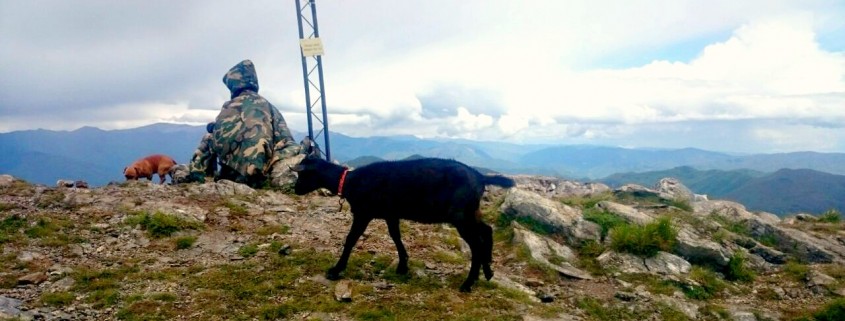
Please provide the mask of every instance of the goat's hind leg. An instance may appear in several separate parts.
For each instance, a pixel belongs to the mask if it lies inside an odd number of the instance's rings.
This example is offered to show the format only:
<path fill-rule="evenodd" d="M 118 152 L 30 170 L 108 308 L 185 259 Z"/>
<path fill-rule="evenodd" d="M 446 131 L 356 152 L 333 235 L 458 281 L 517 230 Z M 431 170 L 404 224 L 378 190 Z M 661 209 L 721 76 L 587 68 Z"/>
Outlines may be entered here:
<path fill-rule="evenodd" d="M 408 270 L 408 255 L 404 246 L 401 240 L 400 225 L 400 221 L 397 219 L 388 219 L 386 221 L 390 237 L 391 237 L 397 249 L 399 261 L 396 270 L 396 274 L 407 274 Z"/>
<path fill-rule="evenodd" d="M 472 287 L 478 278 L 479 276 L 479 271 L 483 256 L 481 246 L 479 234 L 474 224 L 465 224 L 461 225 L 455 225 L 461 237 L 466 241 L 470 248 L 471 252 L 471 266 L 467 278 L 460 288 L 460 291 L 465 292 L 470 292 Z"/>
<path fill-rule="evenodd" d="M 370 218 L 360 219 L 357 217 L 353 217 L 353 222 L 344 244 L 342 253 L 337 263 L 327 271 L 326 278 L 330 280 L 336 280 L 340 278 L 340 273 L 345 269 L 352 249 L 357 241 L 366 229 L 371 220 Z"/>
<path fill-rule="evenodd" d="M 493 231 L 491 227 L 483 222 L 479 221 L 476 225 L 480 235 L 481 244 L 480 248 L 483 250 L 484 256 L 481 261 L 483 270 L 485 277 L 488 281 L 493 278 L 493 272 L 491 268 L 492 261 L 493 243 L 493 236 L 492 238 Z"/>

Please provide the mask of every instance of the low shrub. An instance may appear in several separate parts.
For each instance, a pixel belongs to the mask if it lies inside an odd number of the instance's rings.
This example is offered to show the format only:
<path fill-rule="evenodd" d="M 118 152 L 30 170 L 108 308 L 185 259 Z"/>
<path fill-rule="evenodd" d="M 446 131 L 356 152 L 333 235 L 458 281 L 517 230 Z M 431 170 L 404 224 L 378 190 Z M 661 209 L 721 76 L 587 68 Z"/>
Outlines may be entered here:
<path fill-rule="evenodd" d="M 725 273 L 725 277 L 729 280 L 733 281 L 748 282 L 754 281 L 756 275 L 751 269 L 747 267 L 745 256 L 741 252 L 736 252 L 730 259 L 727 267 Z"/>
<path fill-rule="evenodd" d="M 197 238 L 196 236 L 185 236 L 174 239 L 175 247 L 178 250 L 191 248 L 194 244 L 196 242 Z"/>
<path fill-rule="evenodd" d="M 618 226 L 626 224 L 625 220 L 618 216 L 612 213 L 594 208 L 590 208 L 585 210 L 583 215 L 584 219 L 593 222 L 597 224 L 601 227 L 601 239 L 603 242 L 610 230 Z"/>
<path fill-rule="evenodd" d="M 637 226 L 624 224 L 612 229 L 610 233 L 611 237 L 611 248 L 619 252 L 625 252 L 637 255 L 648 257 L 654 256 L 660 251 L 672 252 L 677 242 L 677 231 L 673 226 L 669 217 L 662 217 L 656 221 L 643 226 Z"/>
<path fill-rule="evenodd" d="M 690 298 L 700 300 L 706 300 L 713 297 L 723 290 L 726 286 L 725 282 L 712 270 L 701 266 L 693 266 L 688 274 L 691 280 L 695 281 L 697 285 L 686 284 L 682 286 L 685 295 Z"/>
<path fill-rule="evenodd" d="M 810 321 L 838 321 L 845 320 L 845 298 L 838 298 L 828 303 L 823 307 L 811 314 L 813 316 L 807 316 L 801 317 L 795 320 Z"/>
<path fill-rule="evenodd" d="M 821 214 L 818 218 L 820 222 L 833 223 L 839 223 L 842 219 L 841 213 L 837 210 L 835 209 L 831 209 Z"/>
<path fill-rule="evenodd" d="M 783 268 L 784 273 L 791 277 L 794 280 L 799 282 L 805 280 L 809 273 L 810 269 L 807 265 L 794 261 L 788 261 Z"/>
<path fill-rule="evenodd" d="M 14 236 L 18 231 L 20 229 L 26 225 L 26 220 L 18 215 L 11 215 L 0 220 L 0 244 L 10 241 L 14 238 Z"/>
<path fill-rule="evenodd" d="M 127 219 L 126 223 L 130 225 L 140 225 L 141 229 L 146 230 L 150 236 L 154 238 L 169 237 L 174 233 L 186 229 L 198 229 L 201 225 L 195 222 L 191 222 L 175 215 L 167 214 L 160 212 L 156 212 L 153 214 L 143 213 L 132 216 Z"/>

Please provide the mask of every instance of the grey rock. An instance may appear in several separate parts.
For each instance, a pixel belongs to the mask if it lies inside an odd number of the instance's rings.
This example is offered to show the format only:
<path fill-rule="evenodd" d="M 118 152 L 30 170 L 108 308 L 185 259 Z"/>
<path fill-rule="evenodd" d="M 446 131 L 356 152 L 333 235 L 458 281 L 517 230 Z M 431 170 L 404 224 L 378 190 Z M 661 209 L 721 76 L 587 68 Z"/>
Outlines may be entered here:
<path fill-rule="evenodd" d="M 750 253 L 757 255 L 764 259 L 767 262 L 774 264 L 785 264 L 788 258 L 786 254 L 782 252 L 772 248 L 766 246 L 761 244 L 757 244 L 757 245 L 749 249 Z"/>
<path fill-rule="evenodd" d="M 514 281 L 501 273 L 495 273 L 493 278 L 490 280 L 500 286 L 507 288 L 525 293 L 531 300 L 535 302 L 539 302 L 539 299 L 537 297 L 537 293 L 524 285 Z"/>
<path fill-rule="evenodd" d="M 677 241 L 678 241 L 675 252 L 689 262 L 693 263 L 714 264 L 718 266 L 726 266 L 732 253 L 721 245 L 701 236 L 687 228 L 682 228 L 678 230 Z"/>
<path fill-rule="evenodd" d="M 201 184 L 195 184 L 189 185 L 188 189 L 191 194 L 201 196 L 216 195 L 223 196 L 246 195 L 250 195 L 256 192 L 255 190 L 246 185 L 227 180 L 220 180 L 216 182 L 208 182 Z"/>
<path fill-rule="evenodd" d="M 552 263 L 549 258 L 556 257 L 566 260 L 572 260 L 576 258 L 574 252 L 569 248 L 543 236 L 540 236 L 524 228 L 517 223 L 513 221 L 514 233 L 514 243 L 525 245 L 534 260 L 551 268 L 568 277 L 579 279 L 593 279 L 590 274 L 573 266 L 568 262 Z"/>
<path fill-rule="evenodd" d="M 553 177 L 526 175 L 515 175 L 510 177 L 514 179 L 520 189 L 549 196 L 560 196 L 564 197 L 571 196 L 584 196 L 598 194 L 610 191 L 610 189 L 607 185 L 599 183 L 572 181 Z"/>
<path fill-rule="evenodd" d="M 649 272 L 660 275 L 680 275 L 689 273 L 691 268 L 691 264 L 679 256 L 669 253 L 660 251 L 655 257 L 645 258 L 644 263 Z"/>
<path fill-rule="evenodd" d="M 815 216 L 810 214 L 804 213 L 800 213 L 796 215 L 795 214 L 795 218 L 800 221 L 814 222 L 818 220 Z"/>
<path fill-rule="evenodd" d="M 629 302 L 634 301 L 637 299 L 637 295 L 633 293 L 629 292 L 621 291 L 617 291 L 614 295 L 614 297 L 622 301 Z"/>
<path fill-rule="evenodd" d="M 757 319 L 753 312 L 745 311 L 730 311 L 730 316 L 732 320 L 737 321 L 757 321 Z"/>
<path fill-rule="evenodd" d="M 4 174 L 0 175 L 0 188 L 5 188 L 10 186 L 17 180 L 12 176 L 7 174 Z"/>
<path fill-rule="evenodd" d="M 13 318 L 18 317 L 21 313 L 20 308 L 23 303 L 23 301 L 11 298 L 0 296 L 0 318 Z"/>
<path fill-rule="evenodd" d="M 657 300 L 677 309 L 688 317 L 694 320 L 698 318 L 699 310 L 698 306 L 696 304 L 685 301 L 681 299 L 676 298 L 664 295 L 660 295 L 656 296 Z"/>
<path fill-rule="evenodd" d="M 526 229 L 517 223 L 512 221 L 512 226 L 514 229 L 514 243 L 524 245 L 527 247 L 532 257 L 536 260 L 546 260 L 553 255 L 563 258 L 567 260 L 572 260 L 576 258 L 575 254 L 571 249 L 552 240 L 536 234 Z"/>
<path fill-rule="evenodd" d="M 597 260 L 602 266 L 616 270 L 623 273 L 648 273 L 658 275 L 680 275 L 688 273 L 692 265 L 682 258 L 670 253 L 664 252 L 659 252 L 654 257 L 644 258 L 628 253 L 620 253 L 612 251 L 607 251 L 598 257 Z"/>
<path fill-rule="evenodd" d="M 672 200 L 676 200 L 688 202 L 693 202 L 695 199 L 694 195 L 691 190 L 681 183 L 678 179 L 674 178 L 662 178 L 655 186 L 655 190 L 662 194 L 667 194 Z"/>
<path fill-rule="evenodd" d="M 500 208 L 505 215 L 520 218 L 526 218 L 541 225 L 549 231 L 562 233 L 570 244 L 577 244 L 585 240 L 600 240 L 600 228 L 594 223 L 585 221 L 580 210 L 549 199 L 532 192 L 526 191 L 516 188 L 511 188 L 508 192 L 503 203 Z"/>
<path fill-rule="evenodd" d="M 644 225 L 653 221 L 655 219 L 650 216 L 640 212 L 635 208 L 630 206 L 609 201 L 601 201 L 595 206 L 605 211 L 617 215 L 629 223 L 640 225 Z"/>
<path fill-rule="evenodd" d="M 820 263 L 845 262 L 845 247 L 835 239 L 819 238 L 798 230 L 780 225 L 780 220 L 769 213 L 750 213 L 741 204 L 726 201 L 695 202 L 694 207 L 696 215 L 718 215 L 728 220 L 745 225 L 749 230 L 752 237 L 773 239 L 776 250 L 795 256 L 801 260 L 811 263 Z"/>

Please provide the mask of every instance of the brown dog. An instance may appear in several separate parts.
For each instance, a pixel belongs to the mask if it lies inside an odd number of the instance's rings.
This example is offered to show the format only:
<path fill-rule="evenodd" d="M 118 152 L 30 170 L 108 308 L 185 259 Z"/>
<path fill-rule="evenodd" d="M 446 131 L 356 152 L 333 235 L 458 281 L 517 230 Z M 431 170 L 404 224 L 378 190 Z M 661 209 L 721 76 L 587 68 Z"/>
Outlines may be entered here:
<path fill-rule="evenodd" d="M 124 175 L 127 180 L 135 180 L 144 177 L 151 181 L 154 174 L 158 174 L 160 180 L 160 184 L 164 184 L 165 180 L 170 168 L 176 164 L 176 163 L 171 157 L 160 154 L 155 154 L 143 158 L 136 161 L 130 165 L 124 168 Z"/>

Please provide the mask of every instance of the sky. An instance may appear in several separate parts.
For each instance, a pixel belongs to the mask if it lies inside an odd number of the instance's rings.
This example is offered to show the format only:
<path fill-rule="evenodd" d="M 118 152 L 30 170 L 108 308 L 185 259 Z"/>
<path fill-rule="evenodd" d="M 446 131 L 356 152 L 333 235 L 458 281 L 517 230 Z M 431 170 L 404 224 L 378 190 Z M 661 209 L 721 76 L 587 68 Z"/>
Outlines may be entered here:
<path fill-rule="evenodd" d="M 772 153 L 798 151 L 845 152 L 845 1 L 837 0 L 630 0 L 545 0 L 529 1 L 483 0 L 370 1 L 316 0 L 318 23 L 325 53 L 322 57 L 329 128 L 350 136 L 412 135 L 423 138 L 444 138 L 567 145 L 580 144 L 651 148 L 694 148 L 737 153 Z M 306 131 L 307 125 L 295 1 L 126 1 L 0 0 L 0 132 L 35 129 L 71 130 L 86 126 L 117 130 L 159 123 L 204 124 L 213 120 L 230 94 L 221 80 L 226 71 L 244 58 L 255 62 L 262 95 L 280 109 L 292 130 Z"/>

